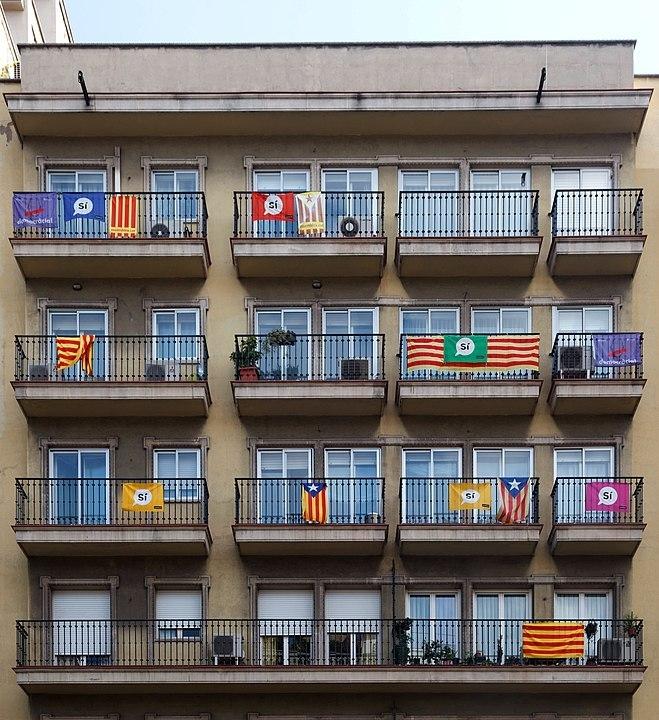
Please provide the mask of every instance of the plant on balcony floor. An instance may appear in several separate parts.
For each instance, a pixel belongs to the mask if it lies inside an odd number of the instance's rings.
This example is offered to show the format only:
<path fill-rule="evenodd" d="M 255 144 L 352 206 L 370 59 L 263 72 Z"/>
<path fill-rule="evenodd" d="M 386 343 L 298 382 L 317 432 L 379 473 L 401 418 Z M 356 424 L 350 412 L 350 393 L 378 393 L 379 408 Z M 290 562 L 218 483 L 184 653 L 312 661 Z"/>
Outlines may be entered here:
<path fill-rule="evenodd" d="M 263 355 L 258 348 L 258 342 L 256 336 L 252 335 L 242 339 L 238 348 L 230 354 L 230 360 L 235 364 L 238 371 L 239 380 L 245 382 L 252 382 L 259 379 L 259 374 L 258 363 Z"/>
<path fill-rule="evenodd" d="M 449 644 L 444 644 L 440 641 L 435 640 L 424 643 L 422 659 L 423 664 L 440 665 L 453 665 L 456 661 L 456 654 L 453 648 Z"/>
<path fill-rule="evenodd" d="M 640 631 L 641 627 L 641 621 L 632 611 L 626 614 L 623 618 L 623 627 L 625 632 L 628 637 L 632 638 L 637 637 Z"/>
<path fill-rule="evenodd" d="M 596 635 L 598 628 L 597 623 L 593 621 L 589 621 L 585 626 L 584 631 L 587 639 L 592 639 Z"/>
<path fill-rule="evenodd" d="M 267 347 L 276 346 L 294 346 L 297 340 L 296 334 L 292 331 L 282 328 L 278 328 L 269 332 L 266 337 Z"/>
<path fill-rule="evenodd" d="M 393 621 L 392 631 L 393 659 L 395 665 L 404 665 L 408 664 L 410 655 L 409 632 L 412 626 L 412 620 L 408 618 Z"/>

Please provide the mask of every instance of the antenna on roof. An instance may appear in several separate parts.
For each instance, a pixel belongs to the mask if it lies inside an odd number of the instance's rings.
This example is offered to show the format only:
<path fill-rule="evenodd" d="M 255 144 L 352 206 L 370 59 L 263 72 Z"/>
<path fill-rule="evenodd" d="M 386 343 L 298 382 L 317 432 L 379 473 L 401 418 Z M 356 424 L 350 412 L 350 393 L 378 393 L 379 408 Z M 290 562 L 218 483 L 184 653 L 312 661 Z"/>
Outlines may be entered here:
<path fill-rule="evenodd" d="M 546 67 L 543 67 L 541 71 L 540 79 L 538 88 L 536 96 L 536 104 L 539 104 L 541 100 L 545 82 L 547 73 L 546 72 Z"/>
<path fill-rule="evenodd" d="M 91 101 L 86 85 L 83 72 L 80 69 L 78 72 L 78 81 L 81 87 L 82 91 L 85 101 L 86 106 L 89 107 L 91 103 Z"/>

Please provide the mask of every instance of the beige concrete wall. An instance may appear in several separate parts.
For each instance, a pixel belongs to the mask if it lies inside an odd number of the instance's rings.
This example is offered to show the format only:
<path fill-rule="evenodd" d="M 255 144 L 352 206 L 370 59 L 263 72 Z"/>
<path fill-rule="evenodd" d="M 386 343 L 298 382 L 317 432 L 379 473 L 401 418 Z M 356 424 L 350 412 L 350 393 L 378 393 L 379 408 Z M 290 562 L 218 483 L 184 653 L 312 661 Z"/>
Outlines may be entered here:
<path fill-rule="evenodd" d="M 546 89 L 611 89 L 630 88 L 633 84 L 633 42 L 594 42 L 586 44 L 557 43 L 465 44 L 419 44 L 272 46 L 118 47 L 108 46 L 32 47 L 24 49 L 22 59 L 25 69 L 24 92 L 80 92 L 76 69 L 83 69 L 89 92 L 120 92 L 129 93 L 317 91 L 333 92 L 410 91 L 506 91 L 535 90 L 538 86 L 541 68 L 548 68 Z"/>

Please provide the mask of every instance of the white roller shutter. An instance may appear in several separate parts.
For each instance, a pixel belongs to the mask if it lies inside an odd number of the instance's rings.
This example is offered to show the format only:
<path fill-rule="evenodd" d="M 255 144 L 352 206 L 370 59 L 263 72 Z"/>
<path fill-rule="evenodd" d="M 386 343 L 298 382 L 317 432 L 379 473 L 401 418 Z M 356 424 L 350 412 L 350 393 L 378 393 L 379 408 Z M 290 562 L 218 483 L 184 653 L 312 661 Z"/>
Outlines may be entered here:
<path fill-rule="evenodd" d="M 262 635 L 306 635 L 311 634 L 312 621 L 314 617 L 313 591 L 309 589 L 268 589 L 259 591 L 257 605 L 260 633 Z"/>
<path fill-rule="evenodd" d="M 202 599 L 200 590 L 182 589 L 165 589 L 156 591 L 156 603 L 155 610 L 157 620 L 200 620 L 202 617 Z"/>
<path fill-rule="evenodd" d="M 110 592 L 105 590 L 54 590 L 51 597 L 51 613 L 53 621 L 53 651 L 55 656 L 96 656 L 109 654 L 111 633 L 110 618 Z"/>
<path fill-rule="evenodd" d="M 328 590 L 325 595 L 325 619 L 329 621 L 328 626 L 328 632 L 378 632 L 380 623 L 381 611 L 381 594 L 379 590 Z"/>

